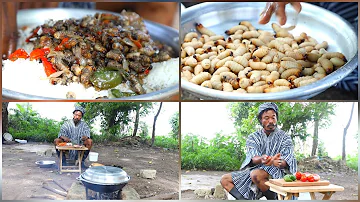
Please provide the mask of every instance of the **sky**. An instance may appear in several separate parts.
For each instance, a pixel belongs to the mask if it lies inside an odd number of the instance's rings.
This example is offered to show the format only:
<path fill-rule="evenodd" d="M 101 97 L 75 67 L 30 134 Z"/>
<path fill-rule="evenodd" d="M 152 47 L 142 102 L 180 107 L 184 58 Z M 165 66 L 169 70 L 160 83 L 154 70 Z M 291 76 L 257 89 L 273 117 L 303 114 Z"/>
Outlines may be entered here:
<path fill-rule="evenodd" d="M 31 102 L 32 108 L 39 113 L 41 117 L 45 118 L 49 118 L 55 120 L 60 121 L 62 117 L 66 117 L 71 120 L 72 116 L 72 113 L 74 109 L 74 104 L 77 102 Z M 157 120 L 156 125 L 156 135 L 167 135 L 171 130 L 171 125 L 169 124 L 169 120 L 174 113 L 179 110 L 179 102 L 163 102 L 162 108 Z M 151 134 L 153 122 L 154 117 L 159 107 L 158 103 L 154 108 L 154 110 L 145 117 L 140 117 L 140 121 L 144 121 L 149 127 L 149 131 Z M 10 102 L 8 108 L 16 108 L 16 104 L 20 104 L 17 102 Z"/>
<path fill-rule="evenodd" d="M 225 134 L 234 134 L 235 130 L 234 126 L 227 109 L 226 108 L 228 102 L 181 102 L 181 134 L 183 135 L 189 133 L 205 137 L 208 139 L 212 139 L 216 133 L 221 131 Z M 319 139 L 324 141 L 324 145 L 330 157 L 341 155 L 342 149 L 342 141 L 343 129 L 349 119 L 351 108 L 351 103 L 347 102 L 337 102 L 337 106 L 335 110 L 335 116 L 331 116 L 331 123 L 327 129 L 319 129 Z M 353 153 L 358 151 L 358 141 L 355 140 L 355 135 L 358 131 L 358 104 L 355 102 L 353 117 L 346 136 L 346 152 L 349 153 L 349 152 Z M 308 138 L 309 142 L 305 142 L 309 147 L 312 145 L 311 138 Z M 314 129 L 310 125 L 308 131 L 311 135 Z"/>

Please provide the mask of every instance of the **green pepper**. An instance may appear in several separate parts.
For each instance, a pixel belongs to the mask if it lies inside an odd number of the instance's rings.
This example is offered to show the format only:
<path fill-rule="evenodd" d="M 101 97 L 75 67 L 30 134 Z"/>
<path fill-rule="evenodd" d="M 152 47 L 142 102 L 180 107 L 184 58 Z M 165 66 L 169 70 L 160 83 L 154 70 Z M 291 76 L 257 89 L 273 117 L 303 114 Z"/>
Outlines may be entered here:
<path fill-rule="evenodd" d="M 292 175 L 285 175 L 283 179 L 287 182 L 293 182 L 294 181 L 292 177 Z M 296 178 L 295 177 L 295 179 L 296 179 Z"/>
<path fill-rule="evenodd" d="M 290 178 L 293 180 L 291 181 L 296 181 L 296 177 L 294 175 L 290 175 Z"/>
<path fill-rule="evenodd" d="M 135 93 L 127 92 L 121 92 L 120 90 L 116 89 L 111 89 L 110 91 L 113 96 L 117 98 L 126 97 L 134 96 L 138 94 Z"/>
<path fill-rule="evenodd" d="M 101 90 L 104 90 L 109 89 L 115 87 L 121 83 L 123 79 L 122 78 L 118 71 L 112 71 L 103 69 L 95 72 L 93 74 L 90 78 L 90 80 L 95 87 Z"/>

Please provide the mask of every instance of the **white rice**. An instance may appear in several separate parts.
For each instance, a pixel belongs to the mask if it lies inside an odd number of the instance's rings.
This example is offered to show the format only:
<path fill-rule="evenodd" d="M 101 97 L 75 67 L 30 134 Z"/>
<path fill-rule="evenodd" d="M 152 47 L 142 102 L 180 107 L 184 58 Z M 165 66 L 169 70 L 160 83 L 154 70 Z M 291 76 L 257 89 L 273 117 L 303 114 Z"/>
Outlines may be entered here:
<path fill-rule="evenodd" d="M 9 60 L 3 60 L 2 77 L 2 87 L 6 89 L 31 95 L 47 97 L 65 99 L 68 92 L 74 93 L 77 99 L 94 99 L 105 96 L 111 96 L 108 92 L 108 90 L 96 91 L 94 87 L 92 87 L 85 89 L 83 85 L 79 83 L 71 83 L 67 86 L 63 85 L 52 85 L 46 77 L 44 70 L 43 64 L 38 61 L 30 61 L 30 59 L 19 59 L 13 62 Z M 148 76 L 144 78 L 144 82 L 143 87 L 147 93 L 160 90 L 177 84 L 179 83 L 179 70 L 178 66 L 179 62 L 179 58 L 174 58 L 167 61 L 152 64 L 153 68 L 150 72 Z M 20 30 L 20 38 L 18 44 L 18 48 L 24 48 L 29 54 L 32 50 L 32 45 L 26 44 L 24 42 L 32 29 L 30 27 L 25 30 Z M 126 82 L 114 87 L 123 92 L 132 92 Z"/>
<path fill-rule="evenodd" d="M 109 96 L 108 90 L 96 91 L 94 87 L 90 87 L 85 89 L 83 85 L 79 83 L 71 83 L 67 86 L 63 85 L 51 85 L 45 74 L 43 64 L 38 61 L 30 61 L 30 59 L 19 59 L 14 61 L 7 60 L 3 61 L 2 76 L 2 87 L 6 89 L 22 93 L 39 96 L 55 98 L 66 98 L 67 92 L 72 92 L 76 95 L 76 99 L 93 99 L 105 96 Z M 147 93 L 160 90 L 178 83 L 179 68 L 178 67 L 179 62 L 178 58 L 174 58 L 160 63 L 153 63 L 153 68 L 144 80 L 143 88 L 145 89 Z M 115 88 L 123 92 L 132 92 L 126 83 L 122 83 Z"/>

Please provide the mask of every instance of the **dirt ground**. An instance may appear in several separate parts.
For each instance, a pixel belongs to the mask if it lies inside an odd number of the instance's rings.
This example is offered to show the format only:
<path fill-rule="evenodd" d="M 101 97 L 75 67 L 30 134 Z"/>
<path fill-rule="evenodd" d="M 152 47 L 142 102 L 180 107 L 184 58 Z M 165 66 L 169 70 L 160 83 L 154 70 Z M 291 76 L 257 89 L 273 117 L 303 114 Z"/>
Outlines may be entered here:
<path fill-rule="evenodd" d="M 127 147 L 122 147 L 111 145 L 95 145 L 91 151 L 99 153 L 98 162 L 105 165 L 122 167 L 131 178 L 127 186 L 134 188 L 141 197 L 158 195 L 176 192 L 179 193 L 179 172 L 180 168 L 179 159 L 179 152 L 161 148 Z M 48 194 L 53 195 L 55 194 L 41 187 L 45 179 L 53 179 L 57 181 L 66 188 L 69 188 L 79 175 L 79 173 L 59 173 L 57 166 L 50 168 L 40 168 L 34 163 L 39 160 L 53 160 L 58 162 L 57 156 L 48 157 L 36 155 L 36 151 L 42 150 L 44 151 L 49 148 L 53 148 L 52 144 L 41 143 L 29 143 L 23 144 L 2 145 L 2 200 L 31 200 L 30 195 L 41 195 Z M 156 179 L 146 179 L 139 177 L 139 173 L 140 169 L 153 169 L 157 170 Z M 59 189 L 56 185 L 50 183 L 50 186 Z M 173 199 L 178 199 L 178 194 L 176 194 Z"/>
<path fill-rule="evenodd" d="M 195 189 L 210 188 L 214 188 L 217 183 L 218 185 L 222 175 L 229 172 L 215 171 L 182 171 L 181 180 L 181 200 L 203 200 L 204 198 L 197 195 L 194 192 Z M 327 173 L 318 172 L 322 179 L 330 180 L 330 183 L 344 187 L 344 192 L 337 192 L 332 195 L 331 200 L 358 200 L 358 177 L 356 172 L 348 173 L 340 172 L 336 171 L 334 172 L 325 172 Z M 323 194 L 317 193 L 316 195 L 316 199 L 319 200 L 323 197 Z M 213 199 L 215 198 L 207 198 L 207 200 Z"/>

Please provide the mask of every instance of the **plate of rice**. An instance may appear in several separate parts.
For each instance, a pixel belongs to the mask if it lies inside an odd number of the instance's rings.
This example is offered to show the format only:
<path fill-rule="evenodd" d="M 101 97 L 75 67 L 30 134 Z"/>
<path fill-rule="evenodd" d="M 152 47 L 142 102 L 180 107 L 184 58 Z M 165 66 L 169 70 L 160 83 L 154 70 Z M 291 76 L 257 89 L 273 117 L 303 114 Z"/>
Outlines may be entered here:
<path fill-rule="evenodd" d="M 16 51 L 6 60 L 2 61 L 2 93 L 4 99 L 92 99 L 117 99 L 146 100 L 167 99 L 178 94 L 179 90 L 179 67 L 178 50 L 179 36 L 178 31 L 172 28 L 152 22 L 144 20 L 135 13 L 124 11 L 119 13 L 97 10 L 73 9 L 57 9 L 38 9 L 20 10 L 17 15 L 17 20 L 19 31 L 19 37 Z"/>

